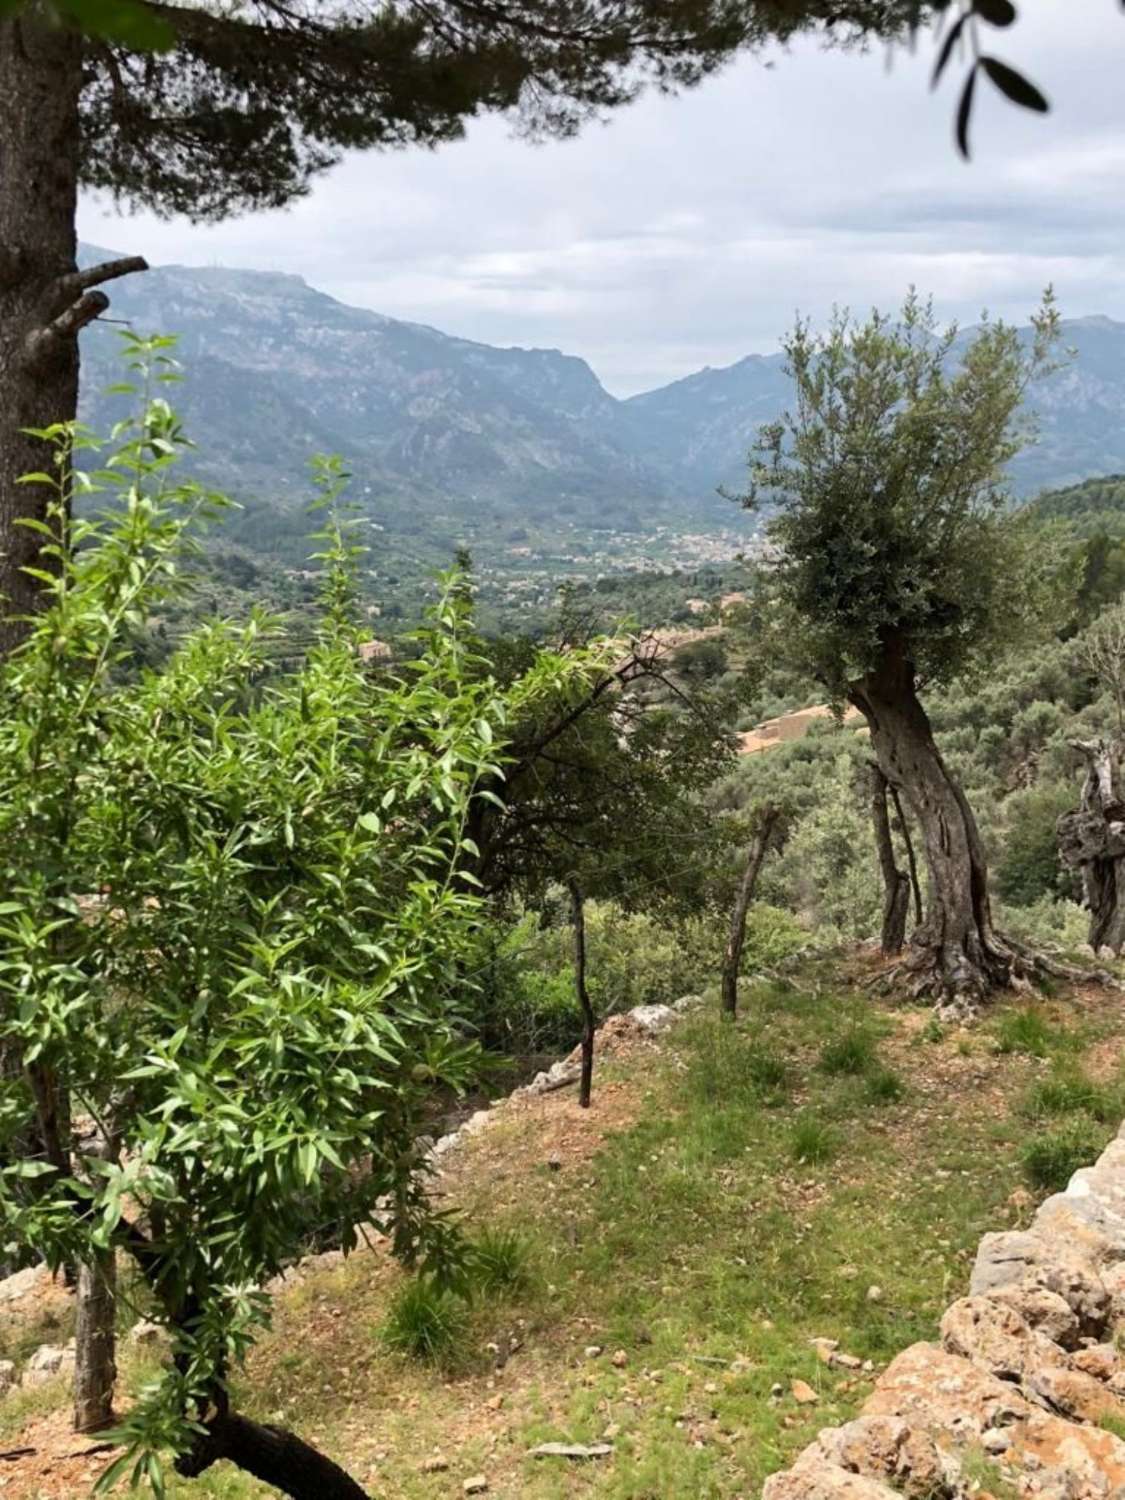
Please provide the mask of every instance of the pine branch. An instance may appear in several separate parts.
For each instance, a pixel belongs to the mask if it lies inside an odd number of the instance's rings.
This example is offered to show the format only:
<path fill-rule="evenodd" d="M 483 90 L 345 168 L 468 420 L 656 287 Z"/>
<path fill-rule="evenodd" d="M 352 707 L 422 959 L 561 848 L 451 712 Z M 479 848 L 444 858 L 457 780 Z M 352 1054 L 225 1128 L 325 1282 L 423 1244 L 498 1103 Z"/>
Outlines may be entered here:
<path fill-rule="evenodd" d="M 139 255 L 110 260 L 65 276 L 56 284 L 61 297 L 77 297 L 88 290 L 104 283 L 133 273 L 147 271 L 149 267 L 147 260 Z"/>
<path fill-rule="evenodd" d="M 50 359 L 62 346 L 76 338 L 81 330 L 107 310 L 110 304 L 108 296 L 100 291 L 92 290 L 86 292 L 47 325 L 29 334 L 25 346 L 29 361 L 34 364 Z"/>

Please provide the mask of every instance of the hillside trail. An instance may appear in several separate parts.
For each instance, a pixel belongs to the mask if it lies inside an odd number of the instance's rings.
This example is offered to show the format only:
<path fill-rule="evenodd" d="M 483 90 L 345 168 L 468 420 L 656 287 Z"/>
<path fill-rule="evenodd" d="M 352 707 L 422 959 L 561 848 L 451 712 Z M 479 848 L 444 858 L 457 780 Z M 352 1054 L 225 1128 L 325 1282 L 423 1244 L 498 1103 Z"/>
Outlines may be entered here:
<path fill-rule="evenodd" d="M 536 1094 L 524 1089 L 472 1117 L 440 1160 L 435 1192 L 473 1224 L 513 1226 L 534 1238 L 538 1279 L 529 1294 L 473 1309 L 470 1352 L 442 1370 L 388 1356 L 377 1332 L 402 1273 L 376 1234 L 348 1258 L 333 1250 L 304 1260 L 279 1285 L 273 1327 L 252 1354 L 239 1389 L 256 1416 L 289 1424 L 337 1458 L 380 1500 L 430 1500 L 461 1495 L 480 1476 L 490 1497 L 600 1495 L 609 1500 L 692 1494 L 755 1500 L 765 1476 L 789 1463 L 827 1420 L 846 1420 L 859 1410 L 892 1357 L 934 1328 L 949 1300 L 963 1291 L 981 1231 L 1026 1226 L 1039 1195 L 1021 1186 L 1015 1162 L 1024 1130 L 1015 1103 L 1056 1063 L 999 1046 L 995 1028 L 936 1037 L 928 1012 L 872 998 L 858 987 L 871 965 L 862 955 L 832 977 L 844 1005 L 818 973 L 746 1007 L 741 1034 L 752 1049 L 762 1034 L 775 1037 L 796 1082 L 782 1104 L 745 1114 L 746 1145 L 719 1140 L 728 1112 L 720 1093 L 713 1120 L 684 1089 L 725 1033 L 698 1016 L 656 1033 L 617 1016 L 601 1029 L 593 1108 L 580 1110 L 572 1087 Z M 0 1498 L 70 1500 L 85 1493 L 112 1454 L 70 1431 L 67 1385 L 61 1381 L 0 1400 Z M 1061 1049 L 1097 1081 L 1118 1079 L 1125 1028 L 1125 997 L 1089 989 L 1041 1005 Z M 869 1020 L 878 1037 L 879 1067 L 907 1080 L 906 1096 L 873 1108 L 856 1079 L 823 1072 L 825 1037 Z M 44 1276 L 30 1298 L 0 1308 L 4 1354 L 67 1333 L 68 1295 Z M 832 1167 L 794 1160 L 791 1133 L 821 1110 L 840 1139 Z M 168 1496 L 260 1500 L 272 1493 L 227 1470 L 195 1483 L 173 1482 Z M 158 1351 L 121 1338 L 122 1393 L 134 1390 L 154 1369 Z M 614 1451 L 607 1459 L 528 1461 L 539 1442 L 600 1443 Z M 834 1340 L 846 1360 L 831 1369 L 813 1345 Z"/>

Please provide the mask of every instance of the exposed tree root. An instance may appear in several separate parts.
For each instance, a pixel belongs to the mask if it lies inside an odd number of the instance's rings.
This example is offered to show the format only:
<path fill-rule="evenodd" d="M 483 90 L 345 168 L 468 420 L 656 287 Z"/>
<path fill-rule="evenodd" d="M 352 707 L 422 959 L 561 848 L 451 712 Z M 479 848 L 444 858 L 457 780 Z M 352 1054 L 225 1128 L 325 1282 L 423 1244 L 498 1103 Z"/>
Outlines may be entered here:
<path fill-rule="evenodd" d="M 1009 935 L 993 934 L 987 949 L 972 959 L 959 950 L 952 953 L 930 943 L 915 941 L 903 958 L 892 964 L 867 981 L 866 987 L 886 992 L 903 985 L 912 1000 L 933 1000 L 940 1019 L 957 1022 L 973 1020 L 1000 991 L 1029 992 L 1037 980 L 1054 979 L 1076 984 L 1092 984 L 1114 989 L 1125 989 L 1121 981 L 1105 968 L 1086 968 L 1064 962 Z"/>

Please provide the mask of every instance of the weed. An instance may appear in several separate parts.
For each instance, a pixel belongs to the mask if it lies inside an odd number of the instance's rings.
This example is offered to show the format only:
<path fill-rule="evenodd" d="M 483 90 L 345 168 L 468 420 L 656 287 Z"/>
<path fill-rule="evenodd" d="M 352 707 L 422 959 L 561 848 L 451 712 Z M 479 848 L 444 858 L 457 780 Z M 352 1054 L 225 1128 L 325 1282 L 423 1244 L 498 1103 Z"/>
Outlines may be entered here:
<path fill-rule="evenodd" d="M 754 1046 L 747 1055 L 747 1073 L 755 1089 L 766 1103 L 781 1103 L 787 1095 L 789 1086 L 789 1069 L 784 1060 L 762 1046 Z"/>
<path fill-rule="evenodd" d="M 406 1283 L 394 1294 L 382 1330 L 383 1343 L 394 1352 L 435 1363 L 447 1363 L 459 1349 L 466 1331 L 468 1316 L 464 1303 L 452 1293 L 438 1286 L 430 1277 L 418 1277 Z"/>
<path fill-rule="evenodd" d="M 1000 1466 L 979 1448 L 970 1448 L 962 1456 L 961 1468 L 963 1480 L 967 1482 L 970 1492 L 986 1491 L 995 1500 L 1019 1500 L 1020 1491 L 1006 1479 Z"/>
<path fill-rule="evenodd" d="M 1055 1039 L 1053 1032 L 1040 1011 L 1030 1005 L 1022 1008 L 1008 1011 L 1001 1017 L 997 1030 L 997 1049 L 1001 1054 L 1022 1053 L 1041 1058 L 1046 1057 Z"/>
<path fill-rule="evenodd" d="M 899 1075 L 891 1067 L 879 1066 L 871 1071 L 866 1081 L 865 1096 L 871 1104 L 885 1104 L 899 1102 L 905 1094 L 905 1086 Z"/>
<path fill-rule="evenodd" d="M 1056 1129 L 1039 1133 L 1027 1141 L 1020 1156 L 1024 1174 L 1032 1186 L 1043 1190 L 1061 1191 L 1078 1168 L 1091 1163 L 1098 1154 L 1104 1142 L 1104 1134 L 1089 1117 L 1078 1115 Z"/>
<path fill-rule="evenodd" d="M 531 1283 L 530 1248 L 526 1238 L 514 1230 L 485 1228 L 476 1238 L 471 1247 L 469 1262 L 470 1281 L 474 1292 L 487 1296 L 510 1294 L 526 1290 Z"/>
<path fill-rule="evenodd" d="M 850 1030 L 828 1041 L 822 1049 L 819 1062 L 820 1069 L 827 1074 L 852 1076 L 865 1073 L 875 1061 L 876 1051 L 875 1039 L 869 1031 L 854 1025 Z"/>
<path fill-rule="evenodd" d="M 1109 1432 L 1119 1439 L 1125 1442 L 1125 1418 L 1109 1412 L 1102 1414 L 1098 1422 L 1099 1427 Z"/>
<path fill-rule="evenodd" d="M 806 1113 L 797 1117 L 793 1124 L 791 1135 L 791 1153 L 795 1160 L 806 1165 L 819 1165 L 829 1160 L 835 1153 L 837 1145 L 836 1135 L 832 1128 L 814 1115 Z"/>
<path fill-rule="evenodd" d="M 939 1044 L 944 1040 L 946 1033 L 943 1025 L 936 1015 L 932 1015 L 927 1021 L 918 1034 L 921 1041 L 932 1044 Z"/>

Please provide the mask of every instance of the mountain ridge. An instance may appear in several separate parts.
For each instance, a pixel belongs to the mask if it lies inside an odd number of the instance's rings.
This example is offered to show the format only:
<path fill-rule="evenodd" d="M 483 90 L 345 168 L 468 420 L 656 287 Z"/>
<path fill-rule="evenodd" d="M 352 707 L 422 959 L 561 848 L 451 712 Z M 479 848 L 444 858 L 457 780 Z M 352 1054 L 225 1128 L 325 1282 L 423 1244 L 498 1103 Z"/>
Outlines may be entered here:
<path fill-rule="evenodd" d="M 751 353 L 725 366 L 708 367 L 624 399 L 609 393 L 585 358 L 556 348 L 495 346 L 342 302 L 290 272 L 169 265 L 120 281 L 114 288 L 114 312 L 142 331 L 176 332 L 187 378 L 176 400 L 201 447 L 196 464 L 200 475 L 257 504 L 266 543 L 269 513 L 289 510 L 306 490 L 302 477 L 313 451 L 340 451 L 354 474 L 357 499 L 391 531 L 455 542 L 459 519 L 638 531 L 661 524 L 695 529 L 730 525 L 732 511 L 716 490 L 739 485 L 760 424 L 778 417 L 790 395 L 783 354 Z M 1064 340 L 1079 347 L 1079 359 L 1034 390 L 1042 438 L 1010 466 L 1013 489 L 1020 496 L 1125 468 L 1125 325 L 1101 313 L 1064 322 Z M 121 414 L 121 400 L 98 394 L 116 375 L 109 329 L 96 323 L 84 335 L 83 417 L 99 426 Z M 84 261 L 104 254 L 84 246 Z"/>

